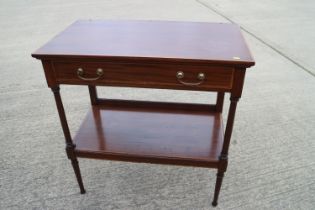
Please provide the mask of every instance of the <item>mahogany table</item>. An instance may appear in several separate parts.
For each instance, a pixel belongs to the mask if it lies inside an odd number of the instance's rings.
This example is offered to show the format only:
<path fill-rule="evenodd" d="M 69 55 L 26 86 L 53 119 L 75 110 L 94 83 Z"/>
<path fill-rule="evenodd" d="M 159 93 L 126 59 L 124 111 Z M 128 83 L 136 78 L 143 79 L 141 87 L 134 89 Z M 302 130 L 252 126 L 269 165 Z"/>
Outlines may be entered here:
<path fill-rule="evenodd" d="M 241 96 L 246 68 L 255 64 L 238 26 L 233 24 L 223 23 L 176 22 L 170 21 L 101 21 L 81 20 L 76 22 L 31 55 L 36 58 L 41 60 L 48 85 L 53 91 L 66 143 L 66 153 L 71 162 L 82 194 L 85 193 L 77 158 L 79 157 L 125 161 L 216 168 L 217 174 L 214 196 L 212 205 L 216 206 L 222 181 L 228 162 L 228 153 L 237 102 Z M 96 86 L 114 86 L 205 91 L 212 91 L 217 92 L 217 99 L 215 104 L 173 103 L 121 100 L 98 98 Z M 74 138 L 71 137 L 59 90 L 59 84 L 88 86 L 91 102 L 91 108 Z M 225 92 L 230 93 L 230 104 L 225 131 L 222 120 L 222 110 Z"/>

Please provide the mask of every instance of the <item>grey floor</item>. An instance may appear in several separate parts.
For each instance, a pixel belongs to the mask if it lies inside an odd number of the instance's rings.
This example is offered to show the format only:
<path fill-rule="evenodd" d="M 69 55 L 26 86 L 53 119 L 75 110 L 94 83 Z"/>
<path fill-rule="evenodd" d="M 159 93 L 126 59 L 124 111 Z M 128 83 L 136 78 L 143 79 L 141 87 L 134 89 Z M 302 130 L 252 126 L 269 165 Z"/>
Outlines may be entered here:
<path fill-rule="evenodd" d="M 315 2 L 311 0 L 296 1 L 292 0 L 271 1 L 216 0 L 132 0 L 102 0 L 88 1 L 36 0 L 22 1 L 0 0 L 0 139 L 0 209 L 125 209 L 213 209 L 210 205 L 214 188 L 215 171 L 198 168 L 139 164 L 79 159 L 87 193 L 80 196 L 71 166 L 65 155 L 63 136 L 51 91 L 47 87 L 40 62 L 30 57 L 32 52 L 77 19 L 146 19 L 223 22 L 234 22 L 241 25 L 245 36 L 256 59 L 257 65 L 248 71 L 243 96 L 239 104 L 230 153 L 230 163 L 223 185 L 218 209 L 315 209 L 315 61 L 314 57 L 315 53 Z M 146 90 L 123 88 L 100 88 L 101 95 L 114 98 L 121 98 L 209 103 L 214 99 L 212 94 L 198 92 Z M 89 105 L 87 87 L 62 87 L 62 92 L 71 130 L 75 133 Z M 225 116 L 228 102 L 225 102 Z"/>

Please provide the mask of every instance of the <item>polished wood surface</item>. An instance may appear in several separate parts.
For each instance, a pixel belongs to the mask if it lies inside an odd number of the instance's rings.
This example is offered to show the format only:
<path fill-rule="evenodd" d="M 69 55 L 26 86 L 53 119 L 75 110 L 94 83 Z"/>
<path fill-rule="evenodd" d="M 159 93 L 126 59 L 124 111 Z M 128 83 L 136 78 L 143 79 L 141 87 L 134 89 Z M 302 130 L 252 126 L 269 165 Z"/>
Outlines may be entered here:
<path fill-rule="evenodd" d="M 58 85 L 57 87 L 51 88 L 52 91 L 54 95 L 57 108 L 59 115 L 60 120 L 64 135 L 66 143 L 66 152 L 68 157 L 71 161 L 72 166 L 79 186 L 80 188 L 80 193 L 83 194 L 86 192 L 84 187 L 78 162 L 77 157 L 74 152 L 75 144 L 73 144 L 73 143 L 68 125 L 65 112 L 63 107 L 62 100 L 60 94 L 60 89 Z"/>
<path fill-rule="evenodd" d="M 91 84 L 96 85 L 119 86 L 137 87 L 156 88 L 182 89 L 191 90 L 230 90 L 232 87 L 234 69 L 230 67 L 212 66 L 202 66 L 159 64 L 160 65 L 152 64 L 115 63 L 103 62 L 54 62 L 53 66 L 55 73 L 56 81 L 60 84 Z M 180 71 L 184 72 L 184 77 L 181 81 L 192 83 L 196 83 L 200 82 L 197 77 L 199 73 L 203 73 L 205 78 L 200 85 L 186 85 L 182 83 L 177 79 L 176 74 Z M 84 78 L 96 78 L 96 70 L 100 68 L 104 70 L 104 75 L 95 80 L 85 80 L 77 76 L 77 72 L 79 68 L 84 69 Z"/>
<path fill-rule="evenodd" d="M 36 58 L 41 59 L 43 66 L 48 86 L 53 90 L 58 111 L 66 142 L 66 152 L 72 164 L 81 192 L 85 192 L 78 163 L 77 157 L 139 162 L 205 167 L 217 169 L 217 177 L 212 205 L 216 207 L 224 175 L 228 165 L 228 154 L 232 133 L 237 103 L 242 94 L 246 68 L 254 65 L 255 63 L 241 34 L 239 27 L 233 24 L 207 23 L 164 21 L 98 21 L 77 21 L 41 48 L 31 55 Z M 213 91 L 217 91 L 217 99 L 215 104 L 192 104 L 157 102 L 132 101 L 98 98 L 96 86 L 113 86 Z M 72 141 L 59 91 L 59 84 L 84 85 L 88 86 L 92 108 Z M 222 123 L 222 113 L 224 102 L 224 96 L 226 92 L 230 93 L 230 105 L 225 132 Z M 178 71 L 182 72 L 179 77 Z"/>
<path fill-rule="evenodd" d="M 220 64 L 225 63 L 237 66 L 252 66 L 254 62 L 238 26 L 234 24 L 224 23 L 188 22 L 166 21 L 137 21 L 89 20 L 78 20 L 44 46 L 36 51 L 33 56 L 40 59 L 55 58 L 76 58 L 100 57 L 107 60 L 118 58 L 124 58 L 124 60 L 135 60 L 139 61 L 148 60 L 152 61 L 157 60 L 175 60 L 179 61 L 188 60 L 201 61 Z"/>
<path fill-rule="evenodd" d="M 89 157 L 140 162 L 164 163 L 168 164 L 171 163 L 181 165 L 191 165 L 207 167 L 213 167 L 217 166 L 219 155 L 221 151 L 223 140 L 223 130 L 221 114 L 203 109 L 204 105 L 199 109 L 199 105 L 192 105 L 196 109 L 192 110 L 190 104 L 186 105 L 190 110 L 185 109 L 184 104 L 178 104 L 177 110 L 173 109 L 169 110 L 166 103 L 150 102 L 150 104 L 155 103 L 155 106 L 147 106 L 147 102 L 119 101 L 121 103 L 116 103 L 112 102 L 111 105 L 94 106 L 87 116 L 74 139 L 76 146 L 76 154 L 80 157 Z M 171 106 L 175 106 L 174 102 Z"/>

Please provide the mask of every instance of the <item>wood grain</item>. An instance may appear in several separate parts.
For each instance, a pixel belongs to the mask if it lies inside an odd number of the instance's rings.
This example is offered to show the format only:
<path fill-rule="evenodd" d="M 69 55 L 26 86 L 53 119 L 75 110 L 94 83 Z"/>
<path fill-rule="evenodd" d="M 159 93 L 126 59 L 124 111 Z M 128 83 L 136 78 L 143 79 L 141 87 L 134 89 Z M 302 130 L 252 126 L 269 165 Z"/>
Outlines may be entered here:
<path fill-rule="evenodd" d="M 151 62 L 155 60 L 173 60 L 180 61 L 189 60 L 220 64 L 224 63 L 239 66 L 248 67 L 254 65 L 254 61 L 250 53 L 238 26 L 234 24 L 224 23 L 214 23 L 163 21 L 122 21 L 100 20 L 80 20 L 75 22 L 45 45 L 32 54 L 34 57 L 42 59 L 55 58 L 80 58 L 97 57 L 108 60 L 119 58 L 126 60 L 133 60 L 142 61 L 147 60 Z"/>
<path fill-rule="evenodd" d="M 197 90 L 230 90 L 232 87 L 234 69 L 230 67 L 212 66 L 183 65 L 157 64 L 145 64 L 123 63 L 93 62 L 53 62 L 57 82 L 61 84 L 90 84 L 97 85 L 120 86 L 135 87 L 158 88 L 180 89 Z M 205 80 L 200 85 L 194 86 L 188 86 L 184 85 L 177 80 L 176 75 L 177 71 L 182 71 L 184 75 L 183 81 L 192 83 L 199 82 L 197 76 L 200 72 L 205 74 Z M 84 71 L 84 76 L 87 78 L 92 78 L 96 76 L 96 71 L 98 68 L 102 68 L 105 74 L 100 78 L 94 81 L 87 81 L 80 79 L 77 75 L 78 68 L 82 68 Z"/>
<path fill-rule="evenodd" d="M 116 103 L 109 106 L 104 105 L 100 106 L 94 106 L 87 116 L 74 139 L 76 146 L 76 154 L 80 157 L 85 157 L 128 161 L 166 164 L 189 165 L 207 167 L 217 167 L 220 152 L 222 147 L 223 139 L 223 127 L 220 113 L 206 111 L 201 104 L 201 110 L 198 105 L 194 105 L 195 110 L 185 110 L 183 104 L 180 103 L 176 111 L 167 109 L 167 105 L 156 102 L 154 106 L 144 106 L 145 102 L 126 102 L 121 103 Z M 191 107 L 188 103 L 187 107 Z"/>
<path fill-rule="evenodd" d="M 218 170 L 214 196 L 212 205 L 216 207 L 223 179 L 228 163 L 228 154 L 237 104 L 242 94 L 246 68 L 255 64 L 238 26 L 231 24 L 181 22 L 166 21 L 77 21 L 41 48 L 31 55 L 42 60 L 48 86 L 53 90 L 66 141 L 66 148 L 68 156 L 71 160 L 82 193 L 85 192 L 81 178 L 77 157 L 104 159 L 137 162 L 168 164 L 214 168 Z M 218 91 L 216 104 L 212 105 L 113 100 L 98 98 L 96 88 L 99 85 L 152 88 L 157 88 L 212 91 Z M 88 85 L 92 107 L 77 133 L 73 145 L 59 92 L 59 84 Z M 222 113 L 225 92 L 231 92 L 229 111 L 226 130 L 223 136 Z M 180 77 L 175 77 L 179 71 L 183 72 Z M 96 73 L 99 68 L 102 73 L 98 75 Z M 206 76 L 197 77 L 200 72 Z M 80 74 L 76 71 L 80 68 Z"/>

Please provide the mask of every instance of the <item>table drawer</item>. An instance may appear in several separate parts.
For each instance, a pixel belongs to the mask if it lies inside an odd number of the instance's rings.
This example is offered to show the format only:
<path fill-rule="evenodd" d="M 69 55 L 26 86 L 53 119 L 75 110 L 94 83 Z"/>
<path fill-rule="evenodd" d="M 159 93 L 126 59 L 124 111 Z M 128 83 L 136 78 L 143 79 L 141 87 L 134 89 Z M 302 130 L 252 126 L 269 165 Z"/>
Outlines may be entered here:
<path fill-rule="evenodd" d="M 118 63 L 94 62 L 54 62 L 53 65 L 57 82 L 64 84 L 87 84 L 135 87 L 160 88 L 185 89 L 196 90 L 228 90 L 232 88 L 232 85 L 234 69 L 230 67 L 208 66 L 175 65 L 163 64 L 140 64 Z"/>

